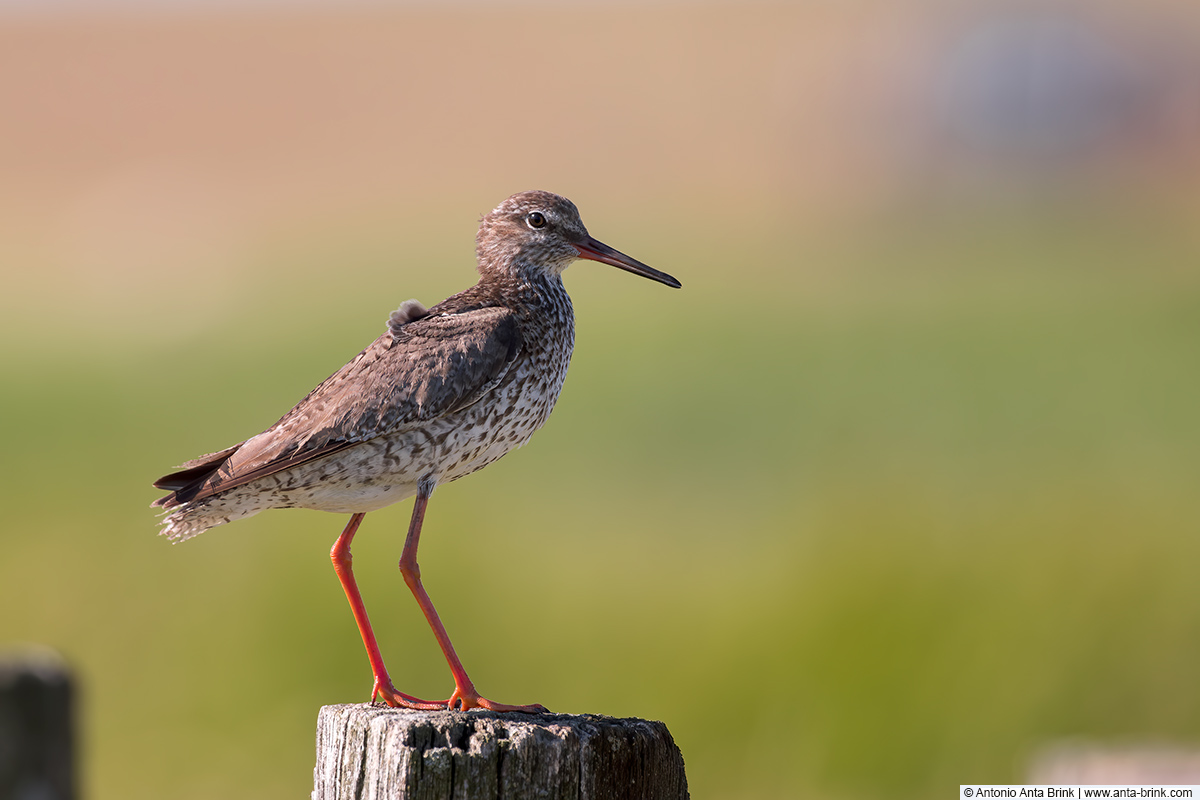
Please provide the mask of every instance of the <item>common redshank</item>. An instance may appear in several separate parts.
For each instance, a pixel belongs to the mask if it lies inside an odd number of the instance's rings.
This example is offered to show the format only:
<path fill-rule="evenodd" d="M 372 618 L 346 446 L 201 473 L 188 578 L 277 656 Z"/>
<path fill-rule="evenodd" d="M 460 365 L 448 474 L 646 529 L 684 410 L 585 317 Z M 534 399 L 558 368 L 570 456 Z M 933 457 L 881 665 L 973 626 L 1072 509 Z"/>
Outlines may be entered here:
<path fill-rule="evenodd" d="M 573 202 L 546 191 L 530 191 L 509 197 L 482 219 L 476 241 L 479 282 L 429 309 L 412 299 L 392 313 L 385 332 L 344 367 L 323 382 L 266 431 L 227 449 L 193 459 L 153 484 L 171 492 L 152 504 L 165 510 L 161 533 L 179 542 L 213 527 L 275 508 L 306 508 L 351 515 L 330 556 L 358 625 L 374 675 L 373 696 L 392 706 L 429 710 L 449 708 L 531 712 L 544 711 L 543 706 L 498 704 L 481 696 L 467 674 L 420 579 L 417 550 L 427 503 L 435 487 L 475 472 L 528 441 L 549 417 L 563 384 L 574 345 L 573 309 L 561 273 L 576 259 L 599 261 L 679 289 L 680 282 L 590 237 Z M 351 568 L 351 543 L 365 514 L 415 495 L 414 508 L 398 567 L 431 627 L 453 675 L 456 689 L 446 702 L 425 701 L 396 690 L 387 671 Z"/>

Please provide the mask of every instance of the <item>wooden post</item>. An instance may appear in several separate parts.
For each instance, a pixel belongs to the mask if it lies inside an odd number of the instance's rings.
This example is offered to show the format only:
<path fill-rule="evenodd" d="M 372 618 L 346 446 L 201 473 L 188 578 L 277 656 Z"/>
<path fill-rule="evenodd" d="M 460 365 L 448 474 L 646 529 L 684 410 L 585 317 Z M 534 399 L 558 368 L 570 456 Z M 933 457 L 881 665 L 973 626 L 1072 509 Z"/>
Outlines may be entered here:
<path fill-rule="evenodd" d="M 494 713 L 481 710 L 420 712 L 359 704 L 324 706 L 318 716 L 314 800 L 395 800 L 425 798 L 508 800 L 531 798 L 586 800 L 686 800 L 688 793 L 682 756 L 663 722 L 588 715 Z"/>
<path fill-rule="evenodd" d="M 41 798 L 45 800 L 69 800 L 75 796 L 72 747 L 72 687 L 68 669 L 54 652 L 46 648 L 29 646 L 0 652 L 0 798 Z"/>

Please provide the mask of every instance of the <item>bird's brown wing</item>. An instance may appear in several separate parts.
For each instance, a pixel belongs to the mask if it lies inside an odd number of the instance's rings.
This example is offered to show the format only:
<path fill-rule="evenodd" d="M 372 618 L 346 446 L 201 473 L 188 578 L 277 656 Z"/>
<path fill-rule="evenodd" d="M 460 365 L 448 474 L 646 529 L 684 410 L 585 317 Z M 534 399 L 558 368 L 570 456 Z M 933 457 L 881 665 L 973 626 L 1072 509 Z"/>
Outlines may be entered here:
<path fill-rule="evenodd" d="M 155 487 L 174 490 L 153 505 L 169 508 L 215 494 L 335 452 L 345 447 L 465 408 L 497 386 L 522 350 L 521 331 L 511 310 L 487 306 L 444 315 L 436 312 L 388 331 L 308 395 L 269 429 L 235 447 L 184 464 L 182 470 L 155 481 Z"/>

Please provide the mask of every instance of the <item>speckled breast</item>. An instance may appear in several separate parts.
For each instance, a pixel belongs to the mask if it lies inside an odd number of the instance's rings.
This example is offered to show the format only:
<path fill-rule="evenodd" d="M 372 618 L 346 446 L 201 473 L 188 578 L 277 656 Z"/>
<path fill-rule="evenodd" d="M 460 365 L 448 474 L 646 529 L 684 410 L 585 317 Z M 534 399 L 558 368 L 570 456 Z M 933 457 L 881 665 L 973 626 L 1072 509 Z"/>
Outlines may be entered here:
<path fill-rule="evenodd" d="M 526 347 L 500 385 L 471 406 L 441 419 L 430 433 L 433 438 L 439 464 L 439 484 L 455 480 L 480 469 L 527 442 L 549 417 L 563 386 L 573 349 L 574 331 L 569 304 L 565 310 L 558 309 L 553 321 L 543 319 L 525 332 Z"/>

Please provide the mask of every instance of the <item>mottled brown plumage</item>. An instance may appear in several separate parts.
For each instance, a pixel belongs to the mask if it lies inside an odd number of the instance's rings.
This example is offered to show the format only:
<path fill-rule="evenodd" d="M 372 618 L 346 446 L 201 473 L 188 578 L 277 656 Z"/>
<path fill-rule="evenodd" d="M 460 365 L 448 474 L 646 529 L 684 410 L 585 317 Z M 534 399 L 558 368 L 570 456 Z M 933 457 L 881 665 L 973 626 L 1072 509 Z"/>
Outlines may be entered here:
<path fill-rule="evenodd" d="M 600 261 L 678 288 L 679 282 L 591 238 L 571 201 L 544 191 L 515 194 L 482 219 L 477 239 L 478 284 L 428 309 L 412 299 L 393 312 L 382 335 L 263 433 L 224 450 L 189 461 L 154 485 L 171 492 L 153 504 L 164 509 L 163 533 L 178 542 L 211 528 L 267 509 L 301 507 L 354 515 L 331 554 L 362 633 L 375 676 L 375 693 L 390 704 L 419 708 L 455 706 L 530 711 L 541 707 L 499 705 L 477 695 L 419 581 L 416 551 L 426 503 L 435 486 L 471 474 L 526 442 L 550 415 L 565 377 L 574 342 L 573 311 L 560 274 L 577 258 Z M 400 569 L 435 631 L 454 675 L 457 688 L 447 703 L 427 703 L 395 691 L 386 673 L 350 569 L 350 543 L 364 514 L 414 495 L 417 499 Z"/>

